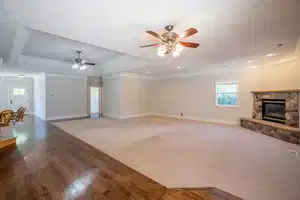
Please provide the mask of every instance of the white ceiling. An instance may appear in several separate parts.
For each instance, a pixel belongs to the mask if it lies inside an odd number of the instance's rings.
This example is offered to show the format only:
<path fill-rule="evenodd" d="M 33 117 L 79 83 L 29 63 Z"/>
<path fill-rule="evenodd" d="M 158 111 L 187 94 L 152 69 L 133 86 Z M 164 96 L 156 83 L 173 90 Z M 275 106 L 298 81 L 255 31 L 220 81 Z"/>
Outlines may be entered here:
<path fill-rule="evenodd" d="M 2 0 L 4 4 L 0 5 L 0 57 L 3 57 L 7 68 L 12 67 L 30 71 L 43 71 L 56 73 L 99 74 L 126 71 L 143 74 L 150 70 L 151 75 L 160 76 L 170 75 L 179 71 L 186 72 L 194 72 L 218 67 L 225 65 L 244 66 L 247 60 L 254 60 L 256 64 L 263 63 L 277 59 L 265 57 L 269 53 L 277 53 L 283 56 L 290 55 L 295 49 L 297 40 L 300 35 L 300 0 L 167 0 L 161 1 L 155 0 L 149 1 L 129 0 L 125 1 L 119 0 L 99 1 L 87 0 L 83 1 L 77 0 L 70 1 L 64 0 L 6 0 Z M 201 46 L 197 49 L 185 49 L 177 59 L 170 56 L 163 58 L 156 56 L 156 48 L 139 49 L 139 45 L 158 42 L 155 38 L 145 33 L 146 29 L 161 32 L 166 24 L 175 24 L 175 32 L 181 32 L 188 28 L 193 27 L 198 29 L 199 33 L 186 39 L 186 41 L 200 42 Z M 70 69 L 70 64 L 62 61 L 71 59 L 77 49 L 83 50 L 85 59 L 96 63 L 95 67 L 86 72 L 75 72 Z M 284 44 L 281 49 L 276 46 L 280 43 Z M 180 65 L 180 69 L 175 68 Z"/>

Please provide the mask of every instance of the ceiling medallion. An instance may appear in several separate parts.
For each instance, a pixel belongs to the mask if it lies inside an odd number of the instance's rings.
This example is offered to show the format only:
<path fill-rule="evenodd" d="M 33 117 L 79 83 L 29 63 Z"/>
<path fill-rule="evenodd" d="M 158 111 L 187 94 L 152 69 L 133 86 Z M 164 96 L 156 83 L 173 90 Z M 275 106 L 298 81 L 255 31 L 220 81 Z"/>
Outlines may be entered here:
<path fill-rule="evenodd" d="M 191 28 L 180 34 L 171 31 L 175 28 L 173 27 L 175 26 L 169 25 L 164 28 L 168 31 L 160 35 L 155 32 L 151 31 L 147 31 L 145 32 L 161 40 L 161 42 L 159 43 L 147 45 L 140 46 L 141 48 L 154 46 L 158 46 L 157 56 L 163 57 L 168 54 L 172 53 L 174 57 L 178 57 L 184 48 L 185 47 L 192 48 L 196 48 L 200 45 L 197 43 L 186 42 L 180 41 L 180 40 L 195 34 L 198 32 L 196 28 Z"/>

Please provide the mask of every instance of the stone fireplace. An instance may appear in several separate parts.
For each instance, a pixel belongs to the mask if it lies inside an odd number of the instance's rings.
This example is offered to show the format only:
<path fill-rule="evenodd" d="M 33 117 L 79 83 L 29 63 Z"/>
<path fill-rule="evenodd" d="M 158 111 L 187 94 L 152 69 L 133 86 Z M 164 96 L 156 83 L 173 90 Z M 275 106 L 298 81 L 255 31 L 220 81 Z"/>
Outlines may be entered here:
<path fill-rule="evenodd" d="M 241 126 L 248 129 L 258 132 L 260 132 L 266 135 L 280 139 L 291 143 L 300 144 L 299 114 L 299 95 L 300 89 L 294 89 L 296 90 L 272 91 L 252 91 L 254 101 L 253 102 L 253 107 L 252 118 L 241 118 Z"/>
<path fill-rule="evenodd" d="M 290 90 L 288 91 L 254 91 L 252 92 L 254 100 L 253 111 L 253 119 L 272 121 L 278 123 L 286 124 L 288 126 L 299 128 L 299 90 Z"/>

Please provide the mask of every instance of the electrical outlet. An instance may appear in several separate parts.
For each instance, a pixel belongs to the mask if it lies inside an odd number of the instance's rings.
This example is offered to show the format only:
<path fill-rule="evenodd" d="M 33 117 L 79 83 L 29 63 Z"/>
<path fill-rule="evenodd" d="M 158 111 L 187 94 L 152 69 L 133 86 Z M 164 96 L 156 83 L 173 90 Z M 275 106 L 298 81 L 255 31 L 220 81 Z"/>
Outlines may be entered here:
<path fill-rule="evenodd" d="M 183 113 L 181 111 L 181 116 L 183 116 Z"/>
<path fill-rule="evenodd" d="M 298 151 L 294 149 L 289 148 L 288 150 L 289 154 L 292 154 L 298 156 Z"/>

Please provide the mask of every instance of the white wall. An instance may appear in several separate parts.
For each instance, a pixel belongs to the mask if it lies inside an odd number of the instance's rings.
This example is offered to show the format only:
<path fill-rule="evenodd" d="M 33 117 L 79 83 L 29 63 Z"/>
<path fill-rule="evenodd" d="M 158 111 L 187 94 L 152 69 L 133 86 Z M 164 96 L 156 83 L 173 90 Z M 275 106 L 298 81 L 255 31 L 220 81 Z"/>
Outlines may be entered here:
<path fill-rule="evenodd" d="M 150 82 L 151 80 L 144 79 L 140 77 L 125 75 L 126 76 L 121 76 L 120 83 L 120 96 L 121 100 L 120 111 L 121 118 L 124 118 L 143 115 L 149 113 L 150 109 L 148 105 L 149 104 L 148 100 L 149 90 Z"/>
<path fill-rule="evenodd" d="M 253 99 L 250 91 L 262 89 L 268 90 L 289 89 L 300 88 L 300 61 L 290 61 L 283 63 L 254 69 L 250 68 L 245 68 L 238 70 L 215 74 L 206 74 L 194 76 L 175 78 L 163 79 L 155 80 L 152 85 L 150 92 L 152 105 L 151 103 L 152 112 L 160 114 L 179 117 L 181 112 L 183 112 L 185 117 L 217 122 L 228 123 L 236 123 L 240 117 L 252 117 L 252 109 Z M 240 107 L 216 107 L 215 88 L 215 81 L 239 81 L 239 97 Z"/>
<path fill-rule="evenodd" d="M 24 88 L 28 89 L 28 105 L 23 105 L 27 107 L 28 111 L 28 113 L 33 113 L 34 111 L 34 93 L 33 89 L 34 85 L 33 80 L 32 78 L 27 78 L 7 77 L 1 77 L 0 75 L 0 110 L 3 110 L 10 109 L 10 93 L 12 88 Z"/>
<path fill-rule="evenodd" d="M 104 77 L 103 82 L 104 80 L 103 89 L 103 112 L 104 116 L 106 116 L 114 118 L 120 118 L 120 76 L 113 76 L 111 77 Z"/>
<path fill-rule="evenodd" d="M 151 81 L 139 76 L 127 73 L 123 73 L 110 77 L 104 77 L 104 96 L 103 94 L 104 102 L 103 101 L 104 109 L 104 115 L 115 118 L 127 118 L 144 115 L 148 113 L 150 108 L 148 103 L 149 88 Z"/>
<path fill-rule="evenodd" d="M 35 115 L 45 120 L 46 118 L 46 78 L 44 73 L 43 73 L 38 76 L 35 76 L 34 79 L 34 105 Z"/>
<path fill-rule="evenodd" d="M 72 77 L 46 74 L 46 119 L 51 120 L 67 118 L 83 117 L 88 115 L 87 104 L 87 82 L 86 78 L 82 77 Z"/>

